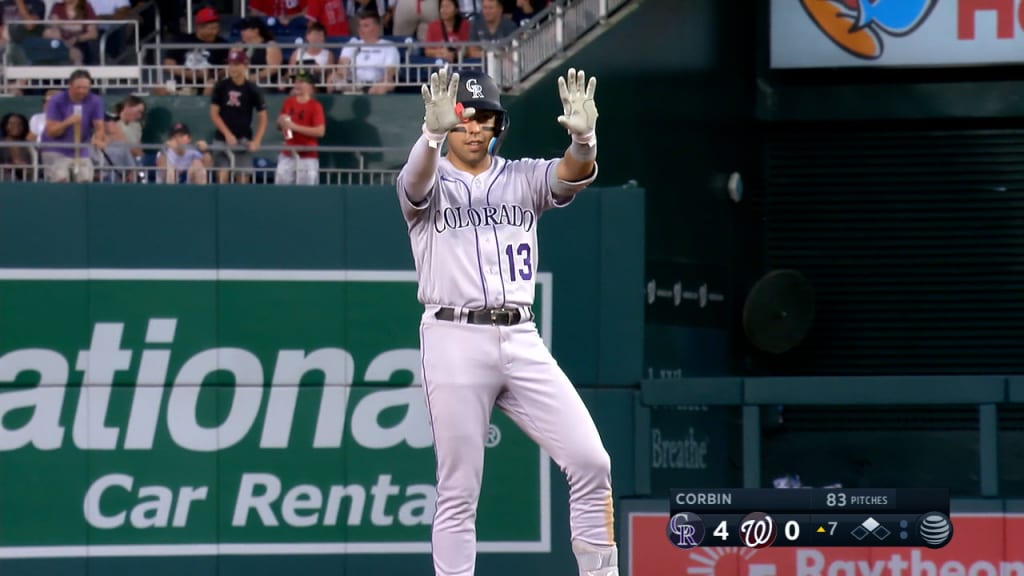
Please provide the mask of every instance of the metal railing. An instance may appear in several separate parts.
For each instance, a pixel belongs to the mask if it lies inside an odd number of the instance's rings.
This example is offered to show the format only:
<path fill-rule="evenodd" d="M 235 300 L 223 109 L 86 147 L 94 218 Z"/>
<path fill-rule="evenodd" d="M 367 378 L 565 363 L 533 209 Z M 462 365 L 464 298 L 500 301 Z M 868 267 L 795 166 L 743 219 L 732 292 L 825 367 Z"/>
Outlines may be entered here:
<path fill-rule="evenodd" d="M 88 69 L 94 78 L 99 77 L 103 82 L 104 91 L 111 87 L 111 81 L 126 87 L 137 86 L 136 66 L 108 65 L 107 51 L 112 38 L 124 38 L 127 43 L 116 61 L 141 57 L 141 46 L 159 41 L 160 17 L 155 1 L 143 3 L 137 10 L 138 19 L 108 20 L 44 20 L 7 22 L 3 24 L 9 43 L 22 51 L 29 61 L 29 65 L 14 65 L 11 49 L 4 50 L 0 63 L 0 76 L 3 80 L 0 94 L 10 94 L 25 88 L 42 89 L 64 87 L 71 72 L 79 68 Z M 70 25 L 81 26 L 95 25 L 98 29 L 98 38 L 92 41 L 97 52 L 98 66 L 77 65 L 71 62 L 71 49 L 62 39 L 56 38 L 61 27 Z M 140 21 L 149 10 L 153 12 L 154 30 L 144 37 L 141 34 Z"/>
<path fill-rule="evenodd" d="M 209 90 L 216 81 L 227 77 L 229 65 L 210 65 L 199 67 L 187 67 L 180 64 L 170 64 L 167 59 L 171 53 L 198 49 L 211 50 L 211 45 L 164 43 L 143 47 L 142 61 L 167 62 L 161 65 L 144 65 L 139 67 L 137 77 L 134 71 L 125 71 L 121 78 L 139 78 L 136 88 L 139 92 L 192 93 Z M 396 46 L 400 51 L 400 64 L 389 72 L 394 80 L 385 83 L 394 88 L 417 88 L 429 78 L 430 73 L 445 65 L 461 69 L 483 69 L 484 59 L 466 57 L 467 50 L 481 45 L 469 43 L 427 43 L 407 42 Z M 358 80 L 360 69 L 355 63 L 314 66 L 287 63 L 287 58 L 279 65 L 249 65 L 248 77 L 264 89 L 285 91 L 294 85 L 293 75 L 301 70 L 311 73 L 316 81 L 316 86 L 326 92 L 339 93 L 365 92 L 375 84 Z M 426 48 L 440 46 L 453 47 L 460 52 L 453 62 L 423 56 Z M 295 48 L 283 45 L 281 49 L 320 48 L 339 56 L 349 43 L 296 44 Z M 244 48 L 242 44 L 212 48 L 225 53 L 232 48 Z M 375 73 L 381 68 L 373 67 Z"/>
<path fill-rule="evenodd" d="M 217 183 L 219 174 L 223 172 L 230 181 L 241 175 L 250 183 L 275 184 L 278 162 L 282 153 L 317 150 L 320 162 L 316 185 L 394 185 L 401 166 L 377 166 L 379 157 L 401 158 L 409 152 L 407 148 L 385 147 L 322 146 L 316 147 L 273 145 L 263 145 L 255 152 L 247 152 L 242 146 L 230 147 L 220 142 L 211 142 L 202 156 L 205 183 Z M 133 144 L 118 142 L 117 147 L 142 150 L 142 155 L 131 155 L 131 162 L 125 162 L 123 153 L 107 153 L 113 143 L 108 143 L 105 151 L 91 144 L 82 144 L 47 142 L 42 143 L 0 140 L 0 183 L 16 181 L 37 182 L 47 181 L 47 168 L 43 152 L 50 150 L 78 150 L 69 169 L 69 180 L 73 182 L 85 182 L 178 183 L 181 173 L 187 173 L 188 169 L 177 170 L 158 166 L 158 153 L 166 152 L 168 146 L 160 144 Z M 14 150 L 25 150 L 21 163 L 11 162 Z M 226 165 L 217 165 L 214 157 L 221 153 L 227 160 Z M 252 163 L 243 165 L 239 160 L 243 153 L 252 158 Z"/>
<path fill-rule="evenodd" d="M 103 67 L 106 63 L 106 47 L 112 34 L 120 28 L 129 29 L 134 54 L 138 54 L 143 40 L 139 35 L 140 22 L 134 19 L 124 20 L 60 20 L 49 19 L 45 20 L 4 22 L 8 38 L 17 38 L 19 43 L 31 39 L 47 41 L 52 49 L 57 50 L 63 45 L 65 49 L 71 49 L 59 35 L 62 28 L 73 26 L 97 26 L 97 38 L 89 42 L 96 42 L 98 49 L 98 65 Z M 4 56 L 4 62 L 5 67 L 9 64 L 7 52 Z M 43 29 L 41 34 L 33 33 L 38 28 Z M 26 56 L 30 58 L 38 53 L 34 51 Z M 24 31 L 18 32 L 21 27 Z"/>
<path fill-rule="evenodd" d="M 394 88 L 418 88 L 433 71 L 447 63 L 425 56 L 425 47 L 450 46 L 459 49 L 459 59 L 447 65 L 462 69 L 484 69 L 503 88 L 509 90 L 519 87 L 530 76 L 631 0 L 556 0 L 509 37 L 485 44 L 461 43 L 426 43 L 409 40 L 395 45 L 403 56 L 395 72 Z M 225 77 L 227 66 L 194 67 L 174 75 L 163 63 L 170 50 L 211 49 L 209 44 L 169 44 L 158 40 L 137 47 L 139 65 L 86 67 L 94 76 L 94 88 L 98 91 L 123 90 L 141 94 L 191 93 L 207 91 L 215 80 Z M 59 88 L 64 86 L 71 69 L 67 66 L 8 66 L 5 56 L 6 83 L 9 87 L 12 81 L 41 88 Z M 250 66 L 249 78 L 259 78 L 258 84 L 270 90 L 284 90 L 291 86 L 292 69 L 285 61 L 280 67 Z M 322 69 L 318 85 L 326 92 L 363 92 L 369 88 L 364 84 L 334 81 L 347 74 L 345 67 L 333 66 Z M 282 50 L 288 52 L 301 46 L 326 48 L 338 56 L 346 43 L 303 44 L 281 45 Z M 475 45 L 483 50 L 480 58 L 467 58 L 466 51 Z M 214 49 L 229 50 L 233 45 L 217 45 Z"/>
<path fill-rule="evenodd" d="M 555 0 L 522 27 L 523 32 L 504 39 L 494 44 L 487 53 L 486 71 L 505 89 L 516 89 L 529 77 L 576 42 L 595 27 L 606 20 L 631 0 Z"/>

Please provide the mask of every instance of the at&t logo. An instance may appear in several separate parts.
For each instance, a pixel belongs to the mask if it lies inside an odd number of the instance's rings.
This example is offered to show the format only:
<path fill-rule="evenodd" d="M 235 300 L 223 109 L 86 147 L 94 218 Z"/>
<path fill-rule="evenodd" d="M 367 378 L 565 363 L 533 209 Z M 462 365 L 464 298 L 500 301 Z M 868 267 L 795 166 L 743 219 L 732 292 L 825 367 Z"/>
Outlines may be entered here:
<path fill-rule="evenodd" d="M 799 0 L 808 15 L 821 31 L 837 46 L 855 57 L 866 60 L 878 59 L 884 53 L 883 35 L 896 37 L 909 35 L 925 21 L 936 4 L 938 0 Z"/>

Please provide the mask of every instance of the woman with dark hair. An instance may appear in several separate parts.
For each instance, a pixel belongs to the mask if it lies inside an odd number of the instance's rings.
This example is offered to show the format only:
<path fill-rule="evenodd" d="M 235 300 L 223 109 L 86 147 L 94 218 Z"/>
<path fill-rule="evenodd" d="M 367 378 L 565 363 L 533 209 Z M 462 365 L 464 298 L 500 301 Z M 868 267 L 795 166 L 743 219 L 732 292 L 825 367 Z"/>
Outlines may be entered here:
<path fill-rule="evenodd" d="M 456 0 L 439 0 L 439 18 L 430 23 L 426 31 L 425 42 L 429 43 L 438 42 L 450 43 L 459 42 L 467 42 L 469 37 L 470 25 L 469 21 L 460 13 L 458 4 Z M 449 62 L 459 61 L 459 56 L 465 47 L 456 47 L 448 45 L 425 46 L 424 52 L 426 56 L 445 60 Z"/>
<path fill-rule="evenodd" d="M 140 146 L 146 108 L 145 102 L 137 96 L 129 95 L 116 104 L 114 113 L 108 114 L 105 123 L 107 142 L 106 148 L 96 160 L 98 165 L 110 165 L 114 170 L 107 170 L 102 181 L 113 182 L 134 182 L 136 178 L 135 168 L 143 152 Z"/>
<path fill-rule="evenodd" d="M 0 144 L 0 166 L 2 166 L 2 180 L 7 181 L 13 180 L 20 181 L 26 180 L 32 164 L 30 150 L 26 147 L 20 147 L 8 146 L 7 143 L 18 142 L 23 143 L 29 141 L 28 119 L 24 115 L 17 113 L 7 113 L 0 120 L 0 133 L 2 133 L 2 144 Z"/>
<path fill-rule="evenodd" d="M 240 24 L 239 31 L 245 50 L 248 55 L 252 81 L 261 86 L 290 87 L 290 82 L 282 73 L 281 66 L 283 58 L 281 49 L 275 40 L 274 34 L 263 18 L 257 17 L 248 17 Z"/>

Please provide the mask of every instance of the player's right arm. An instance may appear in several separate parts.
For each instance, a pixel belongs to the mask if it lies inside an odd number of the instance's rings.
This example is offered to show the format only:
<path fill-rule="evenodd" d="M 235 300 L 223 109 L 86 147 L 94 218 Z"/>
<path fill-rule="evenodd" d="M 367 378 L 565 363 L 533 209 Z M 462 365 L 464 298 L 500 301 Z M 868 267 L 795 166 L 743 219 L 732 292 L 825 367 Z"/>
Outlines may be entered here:
<path fill-rule="evenodd" d="M 588 84 L 584 71 L 571 68 L 565 78 L 558 78 L 559 91 L 565 113 L 558 117 L 559 124 L 565 128 L 571 136 L 572 142 L 559 162 L 556 169 L 557 183 L 566 183 L 558 186 L 556 191 L 565 196 L 571 196 L 586 186 L 585 181 L 596 176 L 596 123 L 598 114 L 595 102 L 596 78 L 591 76 Z"/>
<path fill-rule="evenodd" d="M 421 209 L 426 206 L 429 200 L 429 195 L 435 184 L 441 146 L 449 130 L 458 125 L 461 121 L 455 111 L 455 101 L 457 96 L 459 75 L 454 73 L 449 81 L 447 68 L 431 74 L 429 83 L 422 86 L 421 91 L 424 99 L 425 113 L 421 136 L 412 147 L 406 164 L 398 178 L 399 195 L 404 195 L 404 200 L 415 209 Z M 467 109 L 462 116 L 469 117 L 476 112 L 472 109 Z"/>

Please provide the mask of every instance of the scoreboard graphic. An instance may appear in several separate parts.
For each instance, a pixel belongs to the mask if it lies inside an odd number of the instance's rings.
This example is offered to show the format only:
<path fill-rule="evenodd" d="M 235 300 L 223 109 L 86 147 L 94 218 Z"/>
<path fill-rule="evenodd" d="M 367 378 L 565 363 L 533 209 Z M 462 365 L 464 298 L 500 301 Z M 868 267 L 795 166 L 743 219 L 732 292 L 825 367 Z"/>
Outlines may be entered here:
<path fill-rule="evenodd" d="M 953 524 L 950 519 L 950 502 L 948 489 L 681 489 L 671 491 L 669 518 L 665 528 L 666 536 L 674 547 L 685 550 L 703 547 L 741 547 L 755 549 L 778 547 L 914 547 L 938 549 L 947 545 L 953 537 Z"/>

